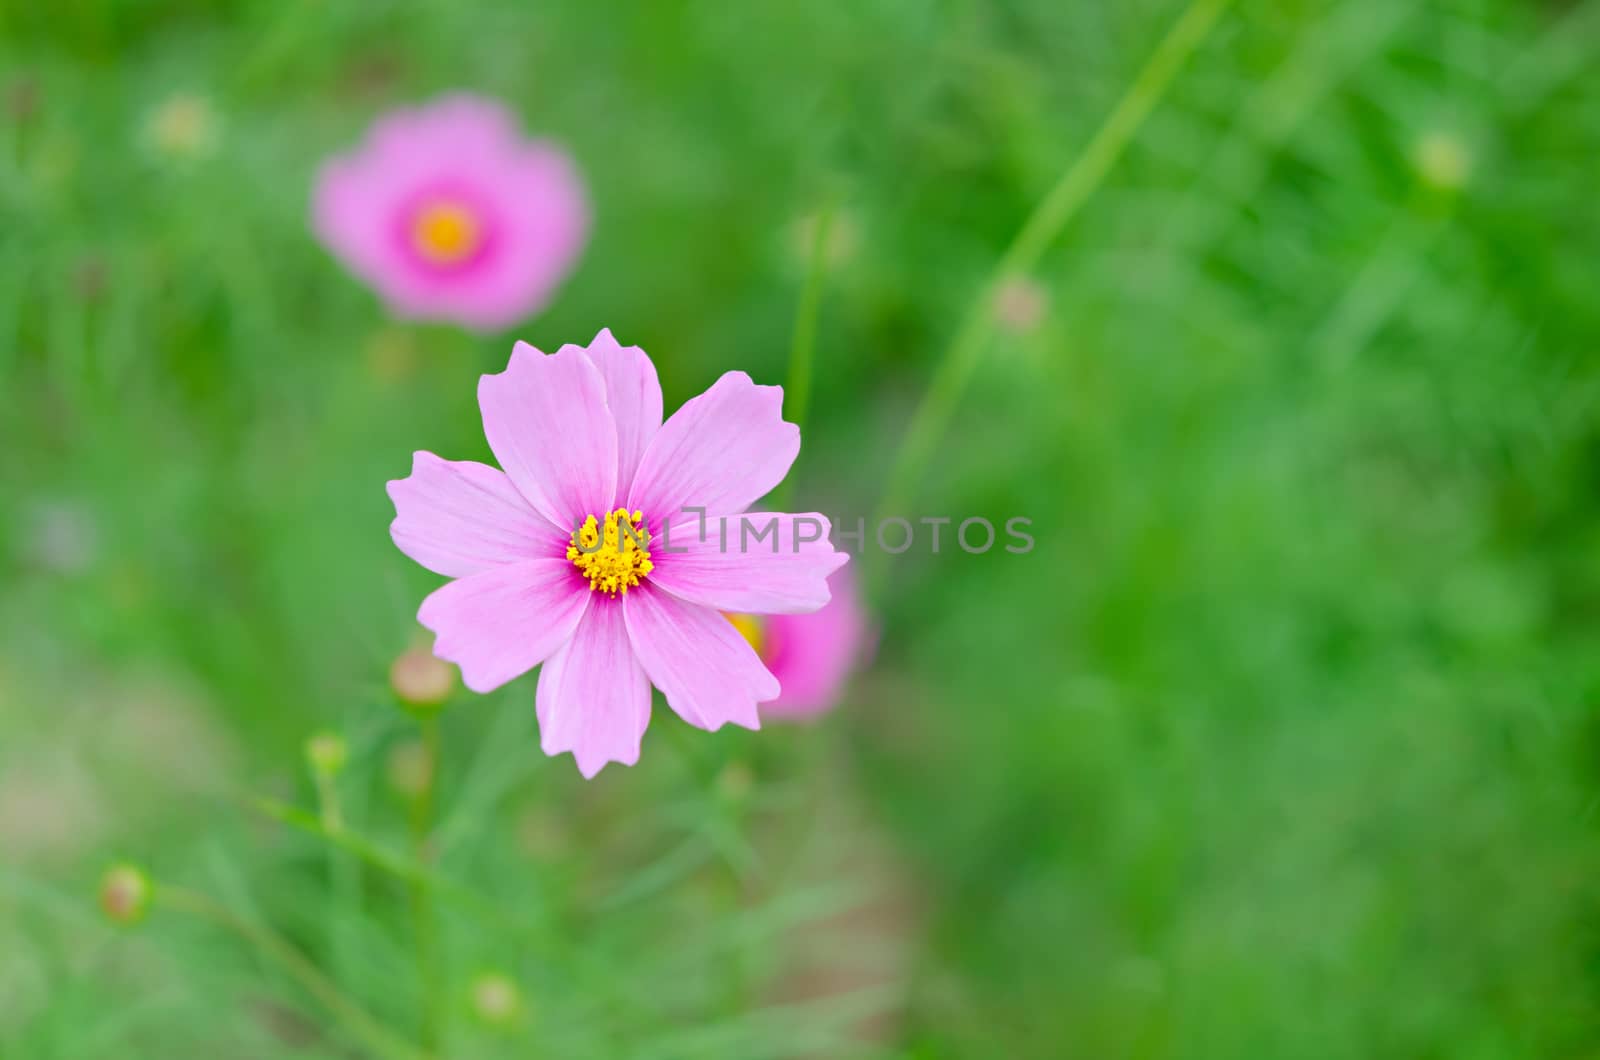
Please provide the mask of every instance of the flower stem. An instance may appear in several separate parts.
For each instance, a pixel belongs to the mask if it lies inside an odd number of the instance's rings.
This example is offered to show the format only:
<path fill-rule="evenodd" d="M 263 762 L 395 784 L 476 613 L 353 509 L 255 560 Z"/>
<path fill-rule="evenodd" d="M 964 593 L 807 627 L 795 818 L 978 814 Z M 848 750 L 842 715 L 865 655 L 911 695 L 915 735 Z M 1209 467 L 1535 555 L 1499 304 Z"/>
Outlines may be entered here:
<path fill-rule="evenodd" d="M 326 1009 L 350 1035 L 378 1055 L 393 1060 L 431 1060 L 431 1053 L 418 1050 L 386 1027 L 359 1005 L 350 999 L 301 952 L 272 930 L 244 919 L 207 895 L 189 889 L 157 885 L 153 899 L 157 905 L 168 910 L 192 915 L 227 928 L 259 951 L 263 956 L 277 964 Z"/>
<path fill-rule="evenodd" d="M 440 875 L 430 865 L 391 852 L 346 826 L 336 831 L 327 830 L 315 815 L 269 799 L 253 798 L 247 804 L 268 818 L 316 837 L 328 844 L 331 850 L 338 850 L 399 880 L 411 887 L 420 883 L 429 886 L 435 895 L 450 899 L 496 929 L 524 933 L 530 930 L 528 924 L 504 913 L 489 900 L 454 880 Z M 437 842 L 429 845 L 429 853 L 437 857 Z"/>
<path fill-rule="evenodd" d="M 814 213 L 806 278 L 802 289 L 791 338 L 788 372 L 784 396 L 786 417 L 804 432 L 809 407 L 813 373 L 815 341 L 834 213 L 831 203 L 826 203 Z M 787 510 L 788 499 L 792 493 L 792 475 L 780 487 L 773 506 L 776 510 Z"/>
<path fill-rule="evenodd" d="M 329 964 L 335 977 L 353 965 L 354 941 L 351 936 L 350 923 L 346 915 L 359 901 L 359 865 L 338 848 L 331 846 L 326 849 L 329 884 L 336 899 L 328 919 L 328 938 L 331 954 Z M 344 817 L 339 796 L 336 777 L 326 770 L 313 770 L 318 806 L 318 821 L 327 833 L 338 834 L 344 832 Z"/>
<path fill-rule="evenodd" d="M 318 802 L 319 818 L 324 828 L 330 832 L 339 832 L 343 826 L 343 818 L 334 777 L 326 773 L 318 771 L 314 773 L 314 780 Z"/>
<path fill-rule="evenodd" d="M 443 989 L 438 959 L 437 923 L 432 880 L 423 874 L 412 881 L 411 892 L 415 950 L 421 999 L 419 1007 L 421 1024 L 420 1037 L 425 1049 L 436 1053 L 441 1042 Z M 440 763 L 440 745 L 438 716 L 430 712 L 418 721 L 428 764 L 427 782 L 417 794 L 412 805 L 411 828 L 416 860 L 422 866 L 432 865 L 433 853 L 431 842 L 435 799 Z"/>
<path fill-rule="evenodd" d="M 1030 273 L 1053 241 L 1095 193 L 1191 55 L 1197 50 L 1231 0 L 1191 0 L 1092 139 L 1033 210 L 972 301 L 936 368 L 928 389 L 916 409 L 891 467 L 883 500 L 874 522 L 897 514 L 914 499 L 932 456 L 976 368 L 992 326 L 991 306 L 996 290 L 1007 281 Z M 869 564 L 869 589 L 881 578 L 881 561 Z"/>

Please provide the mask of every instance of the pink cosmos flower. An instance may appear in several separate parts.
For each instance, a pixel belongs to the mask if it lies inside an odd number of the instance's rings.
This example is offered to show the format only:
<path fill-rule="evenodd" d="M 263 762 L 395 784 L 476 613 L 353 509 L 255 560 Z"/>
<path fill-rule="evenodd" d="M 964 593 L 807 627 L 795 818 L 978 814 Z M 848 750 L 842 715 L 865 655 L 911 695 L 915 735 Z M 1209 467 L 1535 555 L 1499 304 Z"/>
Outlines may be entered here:
<path fill-rule="evenodd" d="M 423 600 L 418 620 L 436 634 L 434 654 L 458 665 L 467 688 L 487 692 L 543 663 L 535 701 L 544 752 L 573 752 L 581 772 L 590 778 L 608 762 L 635 763 L 650 713 L 651 685 L 661 689 L 670 708 L 690 724 L 713 731 L 728 723 L 759 729 L 756 705 L 778 698 L 781 685 L 722 611 L 762 614 L 813 612 L 829 602 L 828 576 L 849 558 L 831 546 L 823 516 L 745 512 L 783 479 L 799 450 L 799 428 L 781 419 L 782 388 L 756 385 L 743 372 L 730 372 L 662 423 L 662 393 L 650 357 L 601 331 L 587 349 L 569 344 L 549 356 L 519 341 L 506 371 L 480 379 L 479 402 L 488 443 L 503 469 L 416 452 L 411 476 L 387 484 L 398 513 L 390 531 L 400 549 L 423 566 L 455 579 Z"/>
<path fill-rule="evenodd" d="M 869 660 L 875 646 L 875 636 L 849 568 L 842 568 L 830 578 L 831 601 L 819 610 L 808 614 L 755 615 L 738 613 L 728 616 L 781 684 L 781 695 L 763 709 L 768 718 L 804 719 L 819 715 L 837 704 L 854 669 Z"/>
<path fill-rule="evenodd" d="M 543 306 L 575 261 L 587 235 L 589 212 L 581 182 L 569 155 L 550 143 L 522 139 L 511 112 L 493 100 L 454 94 L 417 109 L 396 111 L 375 123 L 360 148 L 327 161 L 317 175 L 313 196 L 313 228 L 320 239 L 352 272 L 375 288 L 397 316 L 449 320 L 477 330 L 497 330 L 523 319 Z"/>

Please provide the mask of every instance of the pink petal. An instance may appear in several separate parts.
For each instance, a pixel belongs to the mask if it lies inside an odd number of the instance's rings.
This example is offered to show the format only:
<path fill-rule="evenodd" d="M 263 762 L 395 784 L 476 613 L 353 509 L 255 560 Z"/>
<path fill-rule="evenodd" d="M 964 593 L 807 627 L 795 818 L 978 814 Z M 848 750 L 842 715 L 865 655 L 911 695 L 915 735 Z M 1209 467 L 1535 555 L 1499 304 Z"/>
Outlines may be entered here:
<path fill-rule="evenodd" d="M 621 598 L 630 643 L 651 682 L 662 690 L 670 707 L 688 723 L 713 732 L 729 722 L 754 730 L 760 727 L 755 704 L 778 697 L 780 687 L 751 647 L 726 618 L 715 611 L 688 603 L 646 586 Z"/>
<path fill-rule="evenodd" d="M 627 635 L 621 603 L 598 596 L 590 605 L 572 638 L 544 663 L 539 678 L 536 700 L 543 752 L 550 755 L 573 751 L 580 772 L 589 779 L 612 760 L 630 766 L 638 761 L 642 736 L 649 722 L 651 693 L 649 681 L 635 656 Z"/>
<path fill-rule="evenodd" d="M 319 239 L 355 274 L 378 289 L 387 298 L 394 300 L 398 293 L 396 285 L 410 269 L 410 263 L 396 251 L 392 228 L 415 179 L 380 170 L 369 158 L 357 153 L 328 158 L 320 167 L 314 181 L 312 201 L 312 228 Z"/>
<path fill-rule="evenodd" d="M 638 346 L 620 346 L 609 329 L 602 329 L 588 347 L 586 352 L 599 369 L 605 382 L 607 401 L 616 423 L 618 442 L 617 494 L 626 495 L 640 461 L 648 444 L 660 428 L 663 416 L 663 398 L 656 371 L 648 355 Z"/>
<path fill-rule="evenodd" d="M 781 420 L 782 387 L 755 385 L 744 372 L 728 372 L 702 394 L 686 402 L 663 426 L 647 447 L 629 493 L 628 508 L 642 509 L 653 530 L 691 507 L 703 507 L 710 516 L 741 512 L 778 485 L 797 456 L 800 443 L 798 426 Z"/>
<path fill-rule="evenodd" d="M 577 575 L 572 564 L 563 557 L 527 560 L 494 568 L 450 582 L 424 599 L 417 617 L 422 625 L 437 634 L 433 654 L 460 666 L 464 684 L 474 692 L 489 692 L 550 657 L 572 634 L 593 595 Z"/>
<path fill-rule="evenodd" d="M 518 119 L 504 104 L 494 99 L 458 92 L 443 95 L 417 107 L 396 109 L 373 123 L 363 147 L 375 157 L 393 166 L 402 166 L 419 161 L 418 145 L 425 142 L 436 152 L 430 157 L 434 165 L 478 164 L 507 154 L 514 150 L 519 140 Z"/>
<path fill-rule="evenodd" d="M 448 462 L 427 451 L 415 452 L 412 471 L 409 477 L 388 482 L 387 490 L 397 510 L 390 533 L 401 551 L 424 567 L 449 577 L 463 577 L 497 566 L 529 558 L 563 556 L 568 537 L 532 509 L 503 472 L 478 462 Z"/>
<path fill-rule="evenodd" d="M 703 520 L 695 516 L 678 516 L 651 545 L 652 583 L 687 601 L 719 610 L 769 614 L 811 612 L 829 602 L 828 576 L 848 561 L 849 555 L 835 550 L 829 540 L 830 522 L 820 514 L 750 513 Z"/>
<path fill-rule="evenodd" d="M 831 600 L 822 610 L 802 615 L 778 615 L 766 620 L 762 659 L 781 683 L 782 695 L 762 709 L 767 718 L 797 718 L 814 716 L 836 705 L 853 670 L 868 661 L 873 653 L 876 637 L 849 567 L 840 569 L 830 580 Z"/>
<path fill-rule="evenodd" d="M 606 402 L 603 378 L 591 360 L 575 347 L 547 356 L 526 343 L 518 342 L 505 372 L 481 377 L 479 399 L 486 437 L 499 463 L 527 501 L 555 525 L 569 531 L 590 514 L 600 515 L 611 509 L 616 494 L 617 431 Z"/>

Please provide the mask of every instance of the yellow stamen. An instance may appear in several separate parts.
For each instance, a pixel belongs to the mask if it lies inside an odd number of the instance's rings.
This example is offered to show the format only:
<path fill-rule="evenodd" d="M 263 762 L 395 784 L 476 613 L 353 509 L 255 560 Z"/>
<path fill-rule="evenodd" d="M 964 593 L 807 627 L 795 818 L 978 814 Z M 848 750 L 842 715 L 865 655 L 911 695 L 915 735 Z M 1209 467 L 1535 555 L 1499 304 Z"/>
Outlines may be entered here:
<path fill-rule="evenodd" d="M 604 516 L 603 523 L 592 514 L 571 536 L 566 555 L 587 578 L 592 590 L 614 596 L 640 584 L 653 568 L 647 547 L 650 539 L 642 512 L 619 508 Z"/>
<path fill-rule="evenodd" d="M 748 642 L 758 655 L 762 654 L 766 641 L 764 626 L 759 616 L 741 613 L 723 613 L 735 628 Z"/>
<path fill-rule="evenodd" d="M 420 210 L 413 221 L 411 233 L 415 249 L 430 264 L 446 266 L 459 264 L 473 254 L 481 244 L 481 226 L 475 214 L 461 204 L 449 201 L 441 201 L 429 205 Z"/>

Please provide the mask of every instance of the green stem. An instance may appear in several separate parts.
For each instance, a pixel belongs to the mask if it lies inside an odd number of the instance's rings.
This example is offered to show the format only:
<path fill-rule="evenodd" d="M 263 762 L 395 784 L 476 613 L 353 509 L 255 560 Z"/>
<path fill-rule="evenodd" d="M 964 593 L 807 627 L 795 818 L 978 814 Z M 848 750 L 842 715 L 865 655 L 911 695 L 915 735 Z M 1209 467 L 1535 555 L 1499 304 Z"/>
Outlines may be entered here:
<path fill-rule="evenodd" d="M 826 204 L 815 212 L 806 277 L 796 314 L 791 340 L 788 374 L 785 390 L 785 415 L 804 432 L 809 407 L 813 373 L 815 342 L 821 299 L 827 267 L 827 254 L 833 221 L 832 204 Z M 787 510 L 787 503 L 792 491 L 792 476 L 780 487 L 773 507 L 777 510 Z"/>
<path fill-rule="evenodd" d="M 976 368 L 992 326 L 991 306 L 996 291 L 1007 281 L 1030 274 L 1052 242 L 1095 193 L 1191 55 L 1197 50 L 1231 0 L 1191 0 L 1106 120 L 1080 154 L 1037 205 L 972 301 L 939 363 L 927 391 L 914 413 L 890 470 L 883 502 L 874 521 L 897 514 L 913 500 L 934 452 Z M 868 564 L 868 587 L 875 587 L 881 575 L 881 553 L 872 553 L 876 561 Z"/>
<path fill-rule="evenodd" d="M 333 776 L 321 770 L 313 770 L 315 784 L 318 800 L 319 818 L 324 828 L 330 832 L 337 832 L 343 829 L 343 818 L 335 780 Z"/>
<path fill-rule="evenodd" d="M 827 251 L 833 223 L 833 207 L 826 204 L 815 213 L 807 273 L 792 333 L 787 392 L 787 411 L 794 423 L 803 428 L 809 407 L 816 329 L 827 266 Z"/>
<path fill-rule="evenodd" d="M 192 915 L 227 928 L 279 966 L 325 1008 L 351 1036 L 379 1055 L 394 1060 L 433 1060 L 430 1053 L 417 1050 L 350 999 L 301 952 L 272 930 L 244 919 L 210 897 L 198 892 L 163 885 L 156 888 L 154 902 L 167 910 Z"/>
<path fill-rule="evenodd" d="M 443 990 L 438 958 L 437 923 L 432 880 L 426 876 L 418 876 L 412 883 L 411 892 L 419 986 L 422 994 L 420 1007 L 420 1036 L 426 1050 L 437 1051 L 441 1040 Z M 416 861 L 423 866 L 431 865 L 433 854 L 430 843 L 440 763 L 439 725 L 437 715 L 430 713 L 420 719 L 421 737 L 429 765 L 428 782 L 415 798 L 411 816 L 412 835 Z"/>
<path fill-rule="evenodd" d="M 251 808 L 273 820 L 320 839 L 332 849 L 347 853 L 354 859 L 403 882 L 408 888 L 423 884 L 431 888 L 434 895 L 448 900 L 496 930 L 510 932 L 519 937 L 530 935 L 538 930 L 527 921 L 506 913 L 487 898 L 454 879 L 441 875 L 431 865 L 423 864 L 405 855 L 394 853 L 347 827 L 334 832 L 326 829 L 317 816 L 301 809 L 264 798 L 252 798 L 246 801 Z M 429 852 L 437 858 L 437 834 Z"/>
<path fill-rule="evenodd" d="M 355 948 L 349 932 L 350 922 L 345 914 L 357 904 L 359 887 L 358 864 L 335 847 L 330 846 L 326 849 L 329 884 L 336 899 L 328 918 L 328 932 L 331 955 L 330 964 L 335 976 L 352 966 L 352 956 Z M 322 828 L 331 833 L 341 833 L 344 828 L 344 819 L 335 776 L 325 770 L 313 768 L 313 774 L 318 803 L 318 819 Z"/>

